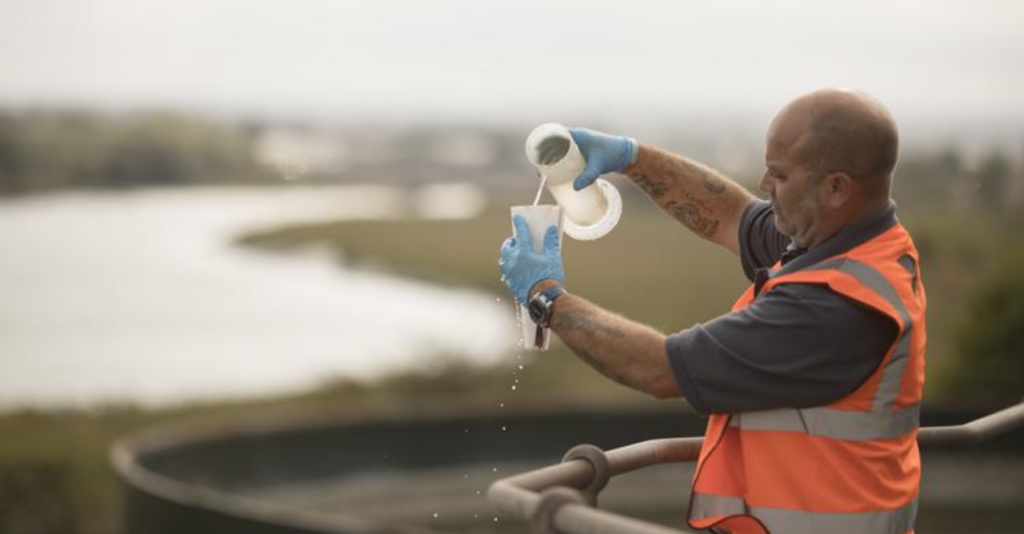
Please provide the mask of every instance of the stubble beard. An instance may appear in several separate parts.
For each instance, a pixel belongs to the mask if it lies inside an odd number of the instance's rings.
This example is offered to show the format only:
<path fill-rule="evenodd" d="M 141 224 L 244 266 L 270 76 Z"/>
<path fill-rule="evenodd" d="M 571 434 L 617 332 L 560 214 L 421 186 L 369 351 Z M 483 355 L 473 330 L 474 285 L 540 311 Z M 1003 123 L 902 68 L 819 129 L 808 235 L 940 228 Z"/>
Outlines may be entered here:
<path fill-rule="evenodd" d="M 816 218 L 812 216 L 807 218 L 807 224 L 804 228 L 800 229 L 796 223 L 782 215 L 777 203 L 773 199 L 772 204 L 774 224 L 777 230 L 791 239 L 796 246 L 804 248 L 809 248 L 813 241 L 814 236 L 818 226 L 816 222 Z M 815 198 L 811 195 L 809 195 L 801 200 L 798 210 L 802 213 L 813 213 L 815 210 Z"/>

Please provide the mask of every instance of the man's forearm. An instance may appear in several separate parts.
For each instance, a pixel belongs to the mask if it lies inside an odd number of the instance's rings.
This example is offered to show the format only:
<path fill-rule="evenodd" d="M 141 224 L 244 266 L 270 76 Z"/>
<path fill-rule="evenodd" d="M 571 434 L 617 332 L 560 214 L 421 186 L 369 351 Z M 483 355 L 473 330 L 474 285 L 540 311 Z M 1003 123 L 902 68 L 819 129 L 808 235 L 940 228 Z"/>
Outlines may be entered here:
<path fill-rule="evenodd" d="M 701 237 L 723 246 L 733 252 L 738 253 L 738 229 L 743 210 L 755 198 L 748 191 L 730 179 L 703 165 L 683 157 L 646 145 L 640 145 L 637 161 L 624 172 L 670 215 Z"/>
<path fill-rule="evenodd" d="M 665 336 L 648 326 L 629 320 L 603 309 L 579 296 L 568 294 L 556 301 L 551 327 L 564 343 L 589 365 L 610 379 L 632 388 L 659 398 L 679 397 L 680 393 L 667 357 L 665 346 Z"/>

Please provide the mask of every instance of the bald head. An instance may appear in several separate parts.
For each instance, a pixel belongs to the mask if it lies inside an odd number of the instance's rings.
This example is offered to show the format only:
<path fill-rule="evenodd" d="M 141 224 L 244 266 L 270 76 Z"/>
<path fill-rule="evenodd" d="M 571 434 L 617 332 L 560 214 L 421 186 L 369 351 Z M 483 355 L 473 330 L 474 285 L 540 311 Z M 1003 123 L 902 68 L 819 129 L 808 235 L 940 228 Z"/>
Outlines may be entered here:
<path fill-rule="evenodd" d="M 786 106 L 773 121 L 769 135 L 776 135 L 778 141 L 788 144 L 809 169 L 819 176 L 834 172 L 843 172 L 869 190 L 887 197 L 898 155 L 898 136 L 895 123 L 891 115 L 879 101 L 862 92 L 843 89 L 823 89 L 798 98 Z"/>

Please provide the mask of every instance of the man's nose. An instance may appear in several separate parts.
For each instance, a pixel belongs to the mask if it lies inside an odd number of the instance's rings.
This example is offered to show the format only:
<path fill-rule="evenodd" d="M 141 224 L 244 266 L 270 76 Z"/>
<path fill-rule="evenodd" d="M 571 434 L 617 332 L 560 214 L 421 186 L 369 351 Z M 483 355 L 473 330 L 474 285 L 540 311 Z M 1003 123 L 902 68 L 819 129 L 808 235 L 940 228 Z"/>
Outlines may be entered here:
<path fill-rule="evenodd" d="M 769 175 L 769 173 L 765 172 L 759 181 L 758 186 L 759 189 L 764 192 L 770 194 L 773 187 L 772 181 Z"/>

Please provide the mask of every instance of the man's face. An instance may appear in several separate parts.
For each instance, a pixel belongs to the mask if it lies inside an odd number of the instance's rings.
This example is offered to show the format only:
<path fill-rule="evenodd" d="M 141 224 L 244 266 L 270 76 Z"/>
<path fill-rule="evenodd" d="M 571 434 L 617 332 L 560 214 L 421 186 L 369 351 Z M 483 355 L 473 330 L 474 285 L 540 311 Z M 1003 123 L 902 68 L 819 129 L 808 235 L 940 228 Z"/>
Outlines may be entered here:
<path fill-rule="evenodd" d="M 813 244 L 820 218 L 819 181 L 809 170 L 800 151 L 800 134 L 794 134 L 785 124 L 774 124 L 769 131 L 766 146 L 766 171 L 759 183 L 759 188 L 769 195 L 773 207 L 775 224 L 779 231 L 793 239 L 797 246 L 808 247 Z"/>

